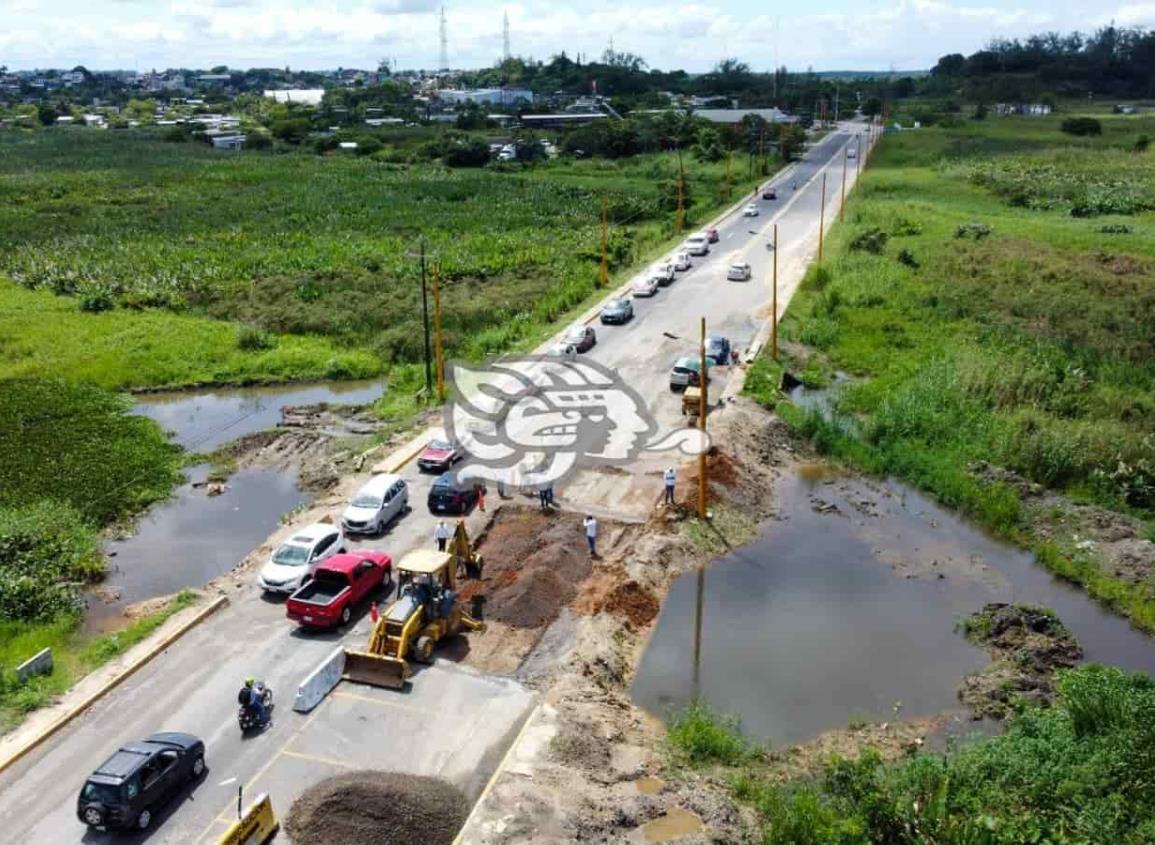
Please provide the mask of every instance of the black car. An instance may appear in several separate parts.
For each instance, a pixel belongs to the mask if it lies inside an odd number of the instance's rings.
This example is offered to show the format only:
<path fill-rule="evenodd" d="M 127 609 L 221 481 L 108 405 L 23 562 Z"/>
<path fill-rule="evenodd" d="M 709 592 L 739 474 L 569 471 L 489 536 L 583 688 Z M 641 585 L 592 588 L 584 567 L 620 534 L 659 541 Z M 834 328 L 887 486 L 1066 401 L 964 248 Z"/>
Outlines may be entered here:
<path fill-rule="evenodd" d="M 133 828 L 144 830 L 149 827 L 157 810 L 187 784 L 199 778 L 205 772 L 204 743 L 199 739 L 186 733 L 157 733 L 140 742 L 124 746 L 105 761 L 87 778 L 78 798 L 77 812 L 80 820 L 91 828 Z"/>
<path fill-rule="evenodd" d="M 633 316 L 633 309 L 631 300 L 623 298 L 616 298 L 609 301 L 601 311 L 600 318 L 602 324 L 623 324 L 629 321 Z"/>
<path fill-rule="evenodd" d="M 473 485 L 460 480 L 454 473 L 448 472 L 439 476 L 434 482 L 428 496 L 428 508 L 433 513 L 449 513 L 464 514 L 470 511 L 478 499 L 478 490 Z"/>
<path fill-rule="evenodd" d="M 768 186 L 763 189 L 761 196 L 763 200 L 776 200 L 777 196 L 776 189 Z"/>
<path fill-rule="evenodd" d="M 705 348 L 706 357 L 718 365 L 725 365 L 729 363 L 731 352 L 731 345 L 728 339 L 719 335 L 712 335 L 707 339 Z"/>

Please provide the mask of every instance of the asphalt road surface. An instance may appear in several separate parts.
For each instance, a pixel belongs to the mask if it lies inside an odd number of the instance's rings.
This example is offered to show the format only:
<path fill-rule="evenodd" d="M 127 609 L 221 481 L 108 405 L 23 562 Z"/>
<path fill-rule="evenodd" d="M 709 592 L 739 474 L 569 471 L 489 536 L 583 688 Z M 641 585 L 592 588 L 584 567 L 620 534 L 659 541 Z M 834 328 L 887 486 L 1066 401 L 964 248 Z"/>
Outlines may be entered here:
<path fill-rule="evenodd" d="M 451 650 L 417 674 L 406 692 L 396 692 L 344 684 L 308 716 L 291 712 L 297 683 L 341 642 L 362 646 L 370 625 L 363 617 L 343 633 L 303 634 L 285 620 L 282 602 L 262 597 L 255 587 L 231 595 L 231 604 L 184 637 L 85 714 L 0 777 L 0 841 L 41 844 L 114 842 L 190 843 L 213 842 L 229 823 L 240 784 L 249 798 L 268 791 L 278 812 L 286 812 L 293 798 L 318 779 L 352 768 L 381 768 L 446 777 L 475 799 L 535 703 L 533 694 L 510 679 L 484 676 L 455 664 Z M 755 199 L 761 214 L 748 219 L 735 212 L 718 225 L 720 241 L 653 299 L 635 301 L 635 318 L 624 326 L 596 326 L 599 341 L 588 357 L 615 369 L 639 392 L 662 427 L 684 426 L 679 398 L 668 389 L 668 373 L 676 357 L 696 353 L 700 317 L 706 317 L 708 332 L 726 335 L 739 351 L 749 345 L 769 313 L 771 252 L 766 248 L 774 222 L 779 226 L 779 312 L 783 313 L 817 240 L 821 172 L 827 172 L 827 221 L 837 214 L 844 148 L 865 128 L 860 125 L 840 128 L 809 150 L 804 160 L 774 180 L 778 200 Z M 159 814 L 149 832 L 122 837 L 87 830 L 76 817 L 76 797 L 85 777 L 120 745 L 162 730 L 187 731 L 206 740 L 209 773 Z M 666 453 L 644 456 L 626 477 L 583 472 L 558 493 L 564 508 L 641 519 L 661 492 L 660 468 L 672 462 Z M 430 544 L 435 521 L 424 506 L 431 480 L 410 462 L 401 473 L 409 481 L 412 509 L 382 537 L 348 543 L 384 549 L 397 560 L 409 549 Z M 237 726 L 235 692 L 247 675 L 263 677 L 277 695 L 273 725 L 265 731 L 242 740 Z M 726 267 L 739 257 L 753 265 L 751 281 L 727 282 Z M 722 388 L 728 367 L 715 373 Z M 850 160 L 848 186 L 855 174 Z"/>

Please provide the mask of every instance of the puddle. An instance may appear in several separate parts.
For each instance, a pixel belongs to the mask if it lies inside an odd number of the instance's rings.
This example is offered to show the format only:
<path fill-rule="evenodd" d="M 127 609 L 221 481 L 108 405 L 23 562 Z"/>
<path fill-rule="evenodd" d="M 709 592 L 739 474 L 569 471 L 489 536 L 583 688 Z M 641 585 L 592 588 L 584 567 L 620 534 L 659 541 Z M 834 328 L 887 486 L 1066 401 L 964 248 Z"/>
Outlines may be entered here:
<path fill-rule="evenodd" d="M 121 613 L 126 605 L 152 597 L 174 593 L 186 587 L 198 587 L 227 572 L 277 528 L 281 515 L 310 499 L 300 491 L 294 474 L 262 469 L 242 469 L 230 479 L 226 492 L 212 498 L 190 484 L 206 477 L 208 466 L 197 466 L 189 469 L 190 481 L 176 490 L 171 500 L 150 510 L 139 522 L 135 536 L 105 544 L 106 552 L 111 556 L 101 592 L 117 594 L 115 601 L 107 602 L 90 595 L 86 623 L 88 630 L 106 630 L 124 623 Z"/>
<path fill-rule="evenodd" d="M 345 404 L 368 404 L 384 394 L 383 381 L 352 381 L 299 385 L 240 388 L 223 388 L 204 391 L 142 394 L 136 398 L 134 412 L 156 420 L 162 428 L 171 433 L 174 441 L 189 451 L 210 452 L 228 442 L 250 433 L 274 427 L 280 423 L 282 409 L 287 406 L 316 404 L 323 402 Z"/>
<path fill-rule="evenodd" d="M 956 689 L 962 676 L 985 665 L 988 657 L 954 631 L 955 622 L 990 601 L 1029 602 L 1052 607 L 1078 638 L 1089 660 L 1155 673 L 1155 642 L 1036 565 L 1030 554 L 994 540 L 916 492 L 898 483 L 826 477 L 825 473 L 807 472 L 779 480 L 775 493 L 780 519 L 766 525 L 758 540 L 727 555 L 706 571 L 703 582 L 700 660 L 696 678 L 693 664 L 697 575 L 684 576 L 673 584 L 638 670 L 632 692 L 636 702 L 659 717 L 690 703 L 696 694 L 717 711 L 738 716 L 747 735 L 779 744 L 801 741 L 830 728 L 846 727 L 851 717 L 893 721 L 898 701 L 904 717 L 928 716 L 957 708 Z"/>
<path fill-rule="evenodd" d="M 660 778 L 652 777 L 643 777 L 635 781 L 636 788 L 641 795 L 655 795 L 659 793 L 664 786 L 664 782 Z"/>
<path fill-rule="evenodd" d="M 700 818 L 692 812 L 679 807 L 675 808 L 643 825 L 642 830 L 644 841 L 648 843 L 661 843 L 668 842 L 698 833 L 704 828 L 703 824 Z"/>

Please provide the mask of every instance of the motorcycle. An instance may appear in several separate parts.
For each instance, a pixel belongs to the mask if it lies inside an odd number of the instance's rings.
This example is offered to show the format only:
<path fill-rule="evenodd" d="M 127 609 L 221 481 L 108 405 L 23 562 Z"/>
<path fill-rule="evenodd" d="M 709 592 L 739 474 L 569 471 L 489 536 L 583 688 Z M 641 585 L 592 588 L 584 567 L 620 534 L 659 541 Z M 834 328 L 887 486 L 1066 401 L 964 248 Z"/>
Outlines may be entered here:
<path fill-rule="evenodd" d="M 238 715 L 238 721 L 241 732 L 245 733 L 251 730 L 265 727 L 271 720 L 271 712 L 273 705 L 273 696 L 271 688 L 266 686 L 263 690 L 262 700 L 265 710 L 265 715 L 264 719 L 259 718 L 252 706 L 248 704 L 239 704 Z"/>

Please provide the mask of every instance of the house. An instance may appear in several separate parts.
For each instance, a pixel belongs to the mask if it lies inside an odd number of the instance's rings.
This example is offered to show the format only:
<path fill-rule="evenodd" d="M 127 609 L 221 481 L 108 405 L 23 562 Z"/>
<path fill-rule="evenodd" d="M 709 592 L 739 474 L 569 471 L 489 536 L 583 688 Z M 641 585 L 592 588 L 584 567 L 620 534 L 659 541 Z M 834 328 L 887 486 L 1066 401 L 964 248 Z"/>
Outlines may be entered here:
<path fill-rule="evenodd" d="M 107 125 L 105 116 L 100 114 L 84 114 L 83 119 L 86 126 L 97 128 L 102 128 Z"/>
<path fill-rule="evenodd" d="M 559 128 L 569 126 L 579 126 L 588 125 L 599 120 L 607 119 L 608 115 L 601 113 L 564 112 L 551 114 L 525 114 L 520 117 L 520 121 L 523 126 L 543 128 Z"/>
<path fill-rule="evenodd" d="M 265 97 L 273 99 L 277 102 L 286 103 L 290 102 L 304 105 L 315 106 L 320 104 L 324 96 L 324 89 L 285 89 L 283 90 L 267 90 L 263 92 Z"/>
<path fill-rule="evenodd" d="M 528 89 L 508 87 L 504 88 L 469 89 L 463 90 L 442 90 L 437 93 L 438 98 L 447 103 L 458 104 L 469 102 L 481 104 L 504 106 L 512 106 L 520 102 L 534 103 L 534 93 Z"/>
<path fill-rule="evenodd" d="M 753 115 L 759 117 L 769 123 L 792 123 L 797 122 L 797 117 L 790 115 L 776 108 L 754 109 L 735 109 L 701 109 L 694 111 L 693 115 L 713 123 L 724 125 L 738 125 L 747 117 Z"/>
<path fill-rule="evenodd" d="M 215 135 L 210 138 L 214 149 L 234 151 L 239 151 L 243 149 L 247 137 L 243 134 L 222 134 Z"/>

